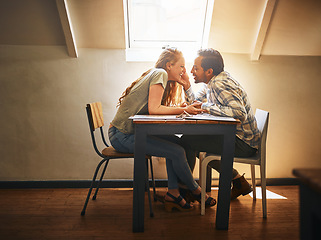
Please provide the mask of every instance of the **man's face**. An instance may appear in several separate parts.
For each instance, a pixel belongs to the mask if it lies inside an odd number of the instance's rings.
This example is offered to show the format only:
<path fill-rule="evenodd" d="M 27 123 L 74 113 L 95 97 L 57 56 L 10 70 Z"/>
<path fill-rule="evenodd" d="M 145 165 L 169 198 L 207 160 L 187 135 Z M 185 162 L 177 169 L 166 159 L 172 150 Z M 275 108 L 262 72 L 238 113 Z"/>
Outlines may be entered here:
<path fill-rule="evenodd" d="M 194 64 L 192 68 L 191 72 L 194 78 L 195 82 L 196 83 L 207 82 L 207 79 L 204 70 L 201 66 L 202 58 L 204 57 L 199 56 L 194 60 Z"/>

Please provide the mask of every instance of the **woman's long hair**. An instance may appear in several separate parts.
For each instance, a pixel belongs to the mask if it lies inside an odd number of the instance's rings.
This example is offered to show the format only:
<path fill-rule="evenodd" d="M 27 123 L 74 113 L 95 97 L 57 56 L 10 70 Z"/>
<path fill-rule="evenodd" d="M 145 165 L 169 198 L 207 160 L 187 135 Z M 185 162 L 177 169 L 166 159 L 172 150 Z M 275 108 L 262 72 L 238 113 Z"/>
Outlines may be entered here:
<path fill-rule="evenodd" d="M 176 82 L 172 81 L 168 81 L 164 92 L 161 104 L 163 105 L 170 106 L 177 106 L 181 105 L 183 101 L 182 98 L 182 86 Z M 155 65 L 155 68 L 161 68 L 165 70 L 166 72 L 166 64 L 169 62 L 174 65 L 182 56 L 183 58 L 182 52 L 178 50 L 175 48 L 166 48 L 161 54 L 158 60 Z M 127 88 L 126 89 L 122 94 L 117 105 L 117 107 L 121 105 L 122 101 L 129 93 L 135 84 L 145 77 L 151 70 L 150 68 L 149 70 L 145 72 Z"/>

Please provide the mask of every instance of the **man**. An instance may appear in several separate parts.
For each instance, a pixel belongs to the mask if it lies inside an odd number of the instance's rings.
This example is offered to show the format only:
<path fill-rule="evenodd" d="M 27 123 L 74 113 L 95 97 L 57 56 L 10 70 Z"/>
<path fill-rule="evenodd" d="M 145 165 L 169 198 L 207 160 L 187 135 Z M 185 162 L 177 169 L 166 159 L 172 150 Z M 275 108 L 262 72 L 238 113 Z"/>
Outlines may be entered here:
<path fill-rule="evenodd" d="M 191 72 L 196 83 L 204 83 L 207 85 L 195 95 L 193 92 L 187 74 L 184 75 L 182 84 L 185 91 L 186 102 L 190 104 L 196 101 L 202 102 L 201 108 L 206 112 L 217 116 L 232 117 L 241 121 L 241 124 L 237 125 L 235 148 L 235 157 L 248 157 L 256 153 L 260 139 L 260 134 L 257 125 L 247 94 L 240 84 L 224 71 L 224 64 L 222 56 L 217 50 L 211 49 L 207 49 L 198 51 L 198 56 L 195 60 Z M 221 154 L 223 141 L 223 137 L 218 135 L 214 136 L 192 136 L 184 135 L 181 139 L 183 143 L 191 170 L 193 171 L 195 164 L 197 152 L 204 152 L 217 154 Z M 242 176 L 233 168 L 233 187 L 231 191 L 231 200 L 235 199 L 239 196 L 249 194 L 252 190 L 251 186 L 244 177 L 244 173 Z M 208 165 L 220 172 L 220 161 L 213 161 Z"/>

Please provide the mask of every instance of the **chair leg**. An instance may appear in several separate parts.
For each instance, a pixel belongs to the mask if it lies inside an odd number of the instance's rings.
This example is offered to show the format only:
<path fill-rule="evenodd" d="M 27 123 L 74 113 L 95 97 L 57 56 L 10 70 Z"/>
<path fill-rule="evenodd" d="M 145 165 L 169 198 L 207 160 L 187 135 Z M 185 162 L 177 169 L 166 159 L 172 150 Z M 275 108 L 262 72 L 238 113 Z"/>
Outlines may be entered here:
<path fill-rule="evenodd" d="M 251 164 L 251 177 L 252 181 L 253 195 L 253 199 L 255 202 L 256 198 L 256 186 L 255 171 L 255 165 L 253 164 Z"/>
<path fill-rule="evenodd" d="M 146 159 L 146 171 L 147 169 L 146 174 L 146 182 L 145 182 L 147 190 L 149 203 L 150 213 L 150 217 L 154 217 L 154 215 L 152 205 L 150 193 L 149 179 L 148 172 L 149 174 L 148 167 L 148 159 Z"/>
<path fill-rule="evenodd" d="M 201 181 L 202 177 L 202 173 L 201 168 L 202 162 L 205 157 L 206 152 L 200 152 L 199 155 L 199 184 L 202 188 L 203 184 L 202 186 L 202 179 Z"/>
<path fill-rule="evenodd" d="M 155 202 L 157 201 L 156 195 L 155 182 L 153 171 L 152 158 L 149 159 L 150 164 L 150 168 L 152 180 L 153 193 L 153 197 Z"/>
<path fill-rule="evenodd" d="M 97 195 L 98 193 L 98 189 L 99 191 L 100 185 L 101 183 L 106 170 L 107 166 L 109 162 L 109 158 L 106 162 L 103 170 L 99 181 L 96 188 L 94 195 L 92 199 L 95 200 L 96 200 Z"/>
<path fill-rule="evenodd" d="M 260 166 L 261 178 L 261 183 L 262 199 L 262 204 L 263 214 L 263 218 L 267 218 L 267 208 L 266 191 L 266 171 L 265 166 Z"/>
<path fill-rule="evenodd" d="M 91 185 L 88 192 L 83 208 L 81 214 L 82 216 L 85 215 L 86 208 L 92 191 L 93 185 L 95 181 L 99 170 L 102 164 L 106 161 L 108 160 L 106 159 L 102 159 L 104 160 L 101 160 L 99 164 L 97 166 L 92 180 Z"/>
<path fill-rule="evenodd" d="M 208 163 L 215 159 L 211 156 L 208 156 L 203 159 L 201 163 L 201 180 L 202 184 L 201 191 L 201 215 L 205 215 L 205 206 L 206 188 L 207 182 L 206 180 L 208 172 L 207 173 L 208 167 Z"/>
<path fill-rule="evenodd" d="M 205 215 L 205 198 L 206 194 L 207 180 L 206 182 L 207 176 L 207 171 L 209 160 L 209 158 L 204 158 L 201 163 L 201 184 L 202 182 L 201 191 L 201 215 Z"/>

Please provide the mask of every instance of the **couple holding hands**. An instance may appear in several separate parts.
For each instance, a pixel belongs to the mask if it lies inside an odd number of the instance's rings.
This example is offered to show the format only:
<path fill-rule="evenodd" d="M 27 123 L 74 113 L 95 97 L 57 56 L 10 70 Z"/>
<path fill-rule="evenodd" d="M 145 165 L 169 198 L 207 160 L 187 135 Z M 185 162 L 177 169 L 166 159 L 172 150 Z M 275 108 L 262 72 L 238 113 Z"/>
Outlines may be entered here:
<path fill-rule="evenodd" d="M 111 144 L 119 152 L 134 153 L 134 127 L 130 116 L 140 114 L 145 115 L 149 114 L 158 115 L 177 115 L 186 112 L 190 114 L 197 114 L 205 112 L 218 116 L 232 117 L 241 121 L 237 128 L 235 146 L 235 157 L 248 157 L 255 154 L 258 148 L 260 135 L 250 103 L 246 93 L 240 84 L 230 76 L 228 72 L 224 71 L 224 64 L 222 56 L 217 50 L 211 49 L 199 50 L 191 71 L 196 83 L 205 83 L 205 87 L 197 93 L 193 92 L 185 66 L 185 60 L 181 51 L 173 48 L 168 48 L 163 51 L 154 67 L 145 72 L 125 90 L 118 102 L 118 110 L 110 125 L 108 133 Z M 189 211 L 193 209 L 192 201 L 201 201 L 201 188 L 194 179 L 192 174 L 195 164 L 197 153 L 202 152 L 220 154 L 222 150 L 223 139 L 221 135 L 207 136 L 191 136 L 185 135 L 180 138 L 173 136 L 147 136 L 146 153 L 148 155 L 166 158 L 166 166 L 168 178 L 168 189 L 164 199 L 165 208 L 168 212 L 175 208 L 181 211 Z M 252 191 L 250 184 L 233 168 L 233 187 L 231 193 L 231 200 L 241 195 L 246 195 Z M 206 206 L 212 207 L 216 204 L 216 200 L 206 194 Z M 209 165 L 220 172 L 220 161 L 212 161 Z M 184 90 L 185 99 L 182 98 Z"/>

